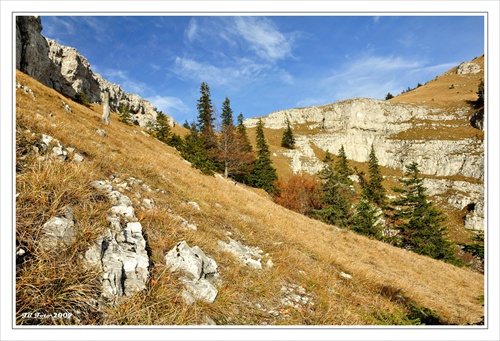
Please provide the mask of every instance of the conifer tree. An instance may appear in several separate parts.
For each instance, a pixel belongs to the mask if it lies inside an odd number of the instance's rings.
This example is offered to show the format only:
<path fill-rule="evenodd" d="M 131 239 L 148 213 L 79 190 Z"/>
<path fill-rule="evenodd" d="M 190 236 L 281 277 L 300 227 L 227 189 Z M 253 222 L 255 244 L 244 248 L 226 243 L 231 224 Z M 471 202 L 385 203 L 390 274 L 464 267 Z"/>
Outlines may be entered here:
<path fill-rule="evenodd" d="M 395 208 L 392 219 L 400 223 L 395 226 L 400 232 L 397 236 L 397 245 L 417 253 L 454 264 L 460 264 L 459 260 L 455 257 L 452 243 L 445 238 L 446 228 L 441 225 L 445 220 L 443 213 L 435 208 L 432 202 L 427 199 L 426 189 L 423 185 L 423 180 L 419 175 L 418 164 L 414 162 L 406 167 L 406 178 L 399 180 L 405 188 L 393 188 L 395 192 L 400 193 L 399 197 L 391 203 Z"/>
<path fill-rule="evenodd" d="M 327 149 L 325 156 L 323 160 L 324 163 L 331 164 L 333 162 L 333 158 L 331 153 Z"/>
<path fill-rule="evenodd" d="M 326 166 L 320 174 L 320 178 L 323 180 L 323 184 L 321 188 L 322 194 L 321 200 L 322 208 L 315 210 L 315 216 L 322 221 L 331 224 L 341 227 L 347 227 L 351 221 L 352 216 L 351 211 L 351 205 L 339 180 L 337 174 L 333 172 L 330 166 Z"/>
<path fill-rule="evenodd" d="M 335 171 L 337 172 L 339 181 L 345 185 L 352 185 L 353 181 L 348 177 L 353 174 L 353 173 L 349 166 L 343 145 L 342 145 L 340 149 L 339 150 L 338 159 L 336 163 L 335 164 Z"/>
<path fill-rule="evenodd" d="M 230 106 L 230 100 L 226 97 L 222 107 L 221 118 L 222 124 L 219 136 L 219 141 L 218 145 L 219 151 L 218 155 L 219 161 L 223 168 L 225 178 L 233 177 L 247 173 L 249 169 L 249 165 L 254 161 L 253 153 L 248 151 L 235 126 L 234 125 L 233 112 Z"/>
<path fill-rule="evenodd" d="M 165 115 L 160 111 L 157 115 L 156 120 L 152 126 L 151 129 L 155 137 L 159 140 L 165 143 L 168 143 L 169 141 L 171 131 L 167 116 Z"/>
<path fill-rule="evenodd" d="M 382 239 L 382 232 L 383 228 L 377 221 L 379 217 L 378 208 L 373 205 L 367 198 L 363 196 L 357 204 L 352 226 L 354 231 L 361 234 L 373 237 L 376 239 Z"/>
<path fill-rule="evenodd" d="M 293 149 L 295 146 L 295 138 L 294 136 L 291 128 L 289 119 L 287 117 L 287 127 L 283 133 L 282 137 L 281 146 L 288 149 Z"/>
<path fill-rule="evenodd" d="M 132 122 L 132 115 L 129 108 L 125 103 L 121 103 L 119 108 L 118 110 L 120 118 L 119 121 L 128 124 L 126 125 L 130 125 Z"/>
<path fill-rule="evenodd" d="M 386 191 L 382 184 L 383 178 L 379 167 L 378 162 L 373 145 L 372 145 L 368 160 L 369 166 L 368 172 L 369 180 L 365 184 L 363 188 L 363 195 L 369 200 L 381 207 L 384 207 L 386 203 Z"/>
<path fill-rule="evenodd" d="M 202 82 L 200 89 L 201 95 L 198 101 L 197 107 L 198 111 L 198 129 L 206 149 L 213 148 L 216 140 L 215 136 L 214 121 L 215 120 L 214 113 L 214 108 L 210 96 L 210 90 L 208 84 Z"/>
<path fill-rule="evenodd" d="M 266 190 L 268 192 L 272 192 L 274 189 L 273 183 L 278 179 L 276 169 L 272 166 L 272 162 L 270 156 L 270 151 L 264 135 L 262 120 L 259 120 L 256 131 L 257 158 L 252 172 L 249 176 L 249 181 L 252 186 Z"/>
<path fill-rule="evenodd" d="M 246 127 L 243 122 L 243 115 L 241 112 L 238 116 L 237 121 L 237 132 L 240 137 L 242 141 L 243 146 L 243 150 L 247 151 L 248 152 L 253 152 L 253 148 L 248 137 Z"/>
<path fill-rule="evenodd" d="M 216 171 L 216 167 L 214 162 L 210 158 L 207 150 L 204 145 L 204 142 L 200 133 L 197 128 L 197 124 L 193 122 L 190 126 L 186 121 L 185 126 L 189 127 L 190 132 L 185 137 L 184 143 L 182 144 L 181 155 L 182 157 L 191 163 L 193 167 L 199 169 L 202 173 L 207 174 L 212 174 Z"/>

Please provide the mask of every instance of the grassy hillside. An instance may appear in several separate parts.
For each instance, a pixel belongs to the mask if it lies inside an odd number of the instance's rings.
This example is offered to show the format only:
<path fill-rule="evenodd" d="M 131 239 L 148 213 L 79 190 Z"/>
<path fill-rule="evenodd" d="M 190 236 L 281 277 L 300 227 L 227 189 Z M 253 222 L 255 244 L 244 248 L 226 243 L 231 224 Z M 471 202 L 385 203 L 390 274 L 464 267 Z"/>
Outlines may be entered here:
<path fill-rule="evenodd" d="M 182 159 L 176 150 L 149 136 L 141 127 L 124 125 L 113 112 L 109 127 L 99 121 L 101 109 L 97 104 L 87 107 L 77 104 L 17 71 L 17 81 L 33 91 L 34 97 L 21 89 L 16 89 L 16 242 L 28 255 L 16 270 L 16 324 L 186 325 L 207 323 L 207 319 L 222 325 L 358 325 L 409 324 L 433 310 L 441 323 L 454 324 L 478 323 L 483 315 L 484 276 L 480 274 L 425 257 L 307 218 L 276 205 L 262 192 L 216 177 L 202 175 Z M 111 204 L 90 185 L 91 180 L 129 181 L 129 188 L 122 191 L 132 199 L 147 239 L 153 264 L 146 291 L 130 298 L 123 305 L 96 308 L 87 302 L 97 294 L 99 273 L 84 268 L 82 257 L 89 245 L 108 224 L 105 215 Z M 165 267 L 164 255 L 183 239 L 191 246 L 197 245 L 218 264 L 222 282 L 215 302 L 186 305 L 181 298 L 182 285 L 177 274 L 170 273 Z M 41 225 L 68 205 L 74 207 L 78 239 L 66 252 L 55 255 L 40 250 L 39 242 Z M 241 265 L 237 259 L 217 246 L 219 240 L 228 242 L 228 235 L 246 245 L 259 247 L 274 264 L 271 268 L 256 270 Z M 32 147 L 41 134 L 48 134 L 85 157 L 82 163 L 40 157 Z M 71 311 L 76 318 L 68 320 L 35 320 L 23 318 L 22 313 L 32 311 Z M 291 306 L 284 303 L 289 287 L 308 298 L 307 303 Z M 181 216 L 197 226 L 197 230 L 183 230 L 172 214 Z M 140 200 L 147 197 L 155 202 L 153 210 L 141 209 Z M 151 187 L 151 192 L 131 183 L 130 176 Z M 200 211 L 185 203 L 191 201 L 198 203 Z M 105 129 L 106 137 L 96 134 L 97 129 Z M 63 101 L 71 107 L 72 112 L 65 111 Z"/>

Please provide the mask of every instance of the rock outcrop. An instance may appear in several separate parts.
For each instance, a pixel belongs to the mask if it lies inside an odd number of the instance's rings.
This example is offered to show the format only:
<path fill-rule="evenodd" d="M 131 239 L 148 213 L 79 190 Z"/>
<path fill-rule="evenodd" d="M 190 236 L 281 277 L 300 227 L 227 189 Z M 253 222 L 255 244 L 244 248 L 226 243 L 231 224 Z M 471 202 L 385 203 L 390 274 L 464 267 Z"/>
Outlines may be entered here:
<path fill-rule="evenodd" d="M 105 192 L 112 204 L 112 208 L 108 217 L 111 226 L 106 229 L 101 237 L 86 252 L 85 257 L 90 265 L 99 267 L 103 273 L 102 278 L 102 297 L 113 302 L 117 297 L 130 296 L 146 288 L 146 282 L 148 277 L 149 259 L 146 248 L 146 241 L 143 236 L 141 223 L 137 221 L 132 203 L 129 198 L 113 188 L 110 181 L 95 181 L 91 184 L 97 189 Z"/>
<path fill-rule="evenodd" d="M 178 271 L 182 273 L 181 281 L 184 283 L 185 290 L 183 291 L 182 296 L 187 304 L 192 304 L 197 300 L 201 300 L 210 303 L 214 301 L 217 296 L 218 292 L 214 284 L 219 281 L 218 267 L 215 261 L 211 258 L 207 257 L 203 251 L 197 246 L 191 247 L 184 241 L 182 241 L 166 254 L 165 259 L 167 267 L 173 272 Z"/>
<path fill-rule="evenodd" d="M 360 162 L 367 162 L 372 144 L 375 150 L 380 166 L 404 171 L 410 162 L 417 162 L 423 175 L 430 177 L 426 180 L 430 195 L 447 196 L 451 198 L 460 197 L 453 205 L 463 205 L 455 208 L 460 210 L 472 203 L 481 205 L 484 200 L 484 147 L 482 139 L 473 137 L 461 138 L 451 135 L 443 135 L 447 128 L 455 127 L 457 120 L 468 120 L 468 111 L 460 108 L 453 111 L 406 103 L 397 103 L 365 98 L 357 98 L 337 102 L 326 106 L 310 107 L 278 111 L 264 117 L 247 119 L 244 124 L 249 128 L 255 127 L 260 118 L 266 128 L 284 130 L 287 125 L 287 119 L 300 133 L 295 133 L 296 148 L 292 150 L 281 150 L 276 153 L 290 158 L 290 167 L 294 173 L 304 172 L 315 175 L 324 165 L 318 158 L 314 150 L 328 151 L 334 154 L 343 146 L 348 159 Z M 427 135 L 410 132 L 419 130 L 426 131 Z M 460 178 L 460 180 L 438 179 L 441 178 Z M 475 223 L 467 226 L 480 226 Z"/>
<path fill-rule="evenodd" d="M 40 17 L 32 16 L 16 16 L 16 68 L 36 79 L 43 84 L 54 89 L 68 97 L 75 99 L 84 94 L 91 103 L 101 103 L 106 90 L 109 94 L 109 106 L 112 111 L 117 112 L 122 104 L 127 106 L 131 113 L 135 124 L 145 127 L 150 122 L 154 122 L 158 113 L 155 107 L 148 101 L 135 94 L 127 94 L 119 85 L 111 83 L 98 74 L 93 72 L 86 58 L 79 54 L 76 48 L 59 45 L 56 41 L 46 38 L 41 34 L 42 26 Z M 173 126 L 173 119 L 168 116 L 169 123 Z"/>

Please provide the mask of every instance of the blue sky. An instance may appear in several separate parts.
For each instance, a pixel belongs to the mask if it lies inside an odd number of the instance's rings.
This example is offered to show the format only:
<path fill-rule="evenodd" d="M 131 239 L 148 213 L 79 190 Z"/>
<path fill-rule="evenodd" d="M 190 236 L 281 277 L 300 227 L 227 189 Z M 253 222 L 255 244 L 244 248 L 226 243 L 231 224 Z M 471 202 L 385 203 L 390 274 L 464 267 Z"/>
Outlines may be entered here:
<path fill-rule="evenodd" d="M 65 45 L 75 47 L 89 62 L 93 70 L 111 82 L 120 84 L 126 92 L 138 94 L 180 123 L 195 120 L 197 113 L 196 108 L 201 82 L 206 82 L 210 88 L 213 102 L 219 111 L 226 96 L 231 100 L 231 107 L 236 115 L 242 112 L 245 118 L 266 115 L 277 110 L 332 103 L 346 98 L 365 97 L 383 99 L 388 92 L 396 95 L 405 89 L 430 80 L 462 62 L 484 54 L 484 18 L 480 16 L 250 16 L 155 16 L 42 16 L 43 35 Z"/>

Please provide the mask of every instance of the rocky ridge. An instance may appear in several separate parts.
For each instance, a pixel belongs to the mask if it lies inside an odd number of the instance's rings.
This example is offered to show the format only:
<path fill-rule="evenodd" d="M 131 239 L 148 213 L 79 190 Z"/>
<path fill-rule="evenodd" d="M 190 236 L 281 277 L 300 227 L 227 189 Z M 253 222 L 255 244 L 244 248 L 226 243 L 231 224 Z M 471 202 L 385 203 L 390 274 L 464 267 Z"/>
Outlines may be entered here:
<path fill-rule="evenodd" d="M 133 118 L 134 123 L 143 127 L 155 120 L 158 112 L 154 106 L 148 101 L 135 94 L 128 94 L 121 87 L 106 80 L 100 75 L 93 72 L 86 58 L 80 54 L 75 48 L 61 45 L 54 41 L 41 35 L 42 25 L 40 17 L 32 16 L 17 16 L 16 21 L 16 68 L 68 97 L 75 99 L 83 93 L 91 103 L 101 103 L 105 92 L 109 92 L 109 104 L 112 111 L 117 112 L 122 104 L 128 106 Z M 168 117 L 169 123 L 173 126 L 173 119 Z"/>
<path fill-rule="evenodd" d="M 288 120 L 296 131 L 296 148 L 292 150 L 278 150 L 275 154 L 280 154 L 290 159 L 290 167 L 294 173 L 304 172 L 315 175 L 325 164 L 315 155 L 314 148 L 335 154 L 343 145 L 348 159 L 360 162 L 367 162 L 372 144 L 375 149 L 380 166 L 404 171 L 406 166 L 414 161 L 418 163 L 421 171 L 426 178 L 428 193 L 433 196 L 446 197 L 445 204 L 459 211 L 467 207 L 476 207 L 466 220 L 465 227 L 480 230 L 484 229 L 484 213 L 481 208 L 484 204 L 484 141 L 478 136 L 463 138 L 439 135 L 443 128 L 455 127 L 457 120 L 468 120 L 468 109 L 458 108 L 452 111 L 428 106 L 405 103 L 394 103 L 386 101 L 364 98 L 357 98 L 340 101 L 329 105 L 285 110 L 275 112 L 265 117 L 247 119 L 244 124 L 249 128 L 255 127 L 260 118 L 266 128 L 276 130 L 285 130 Z M 430 135 L 404 136 L 413 129 L 425 129 Z M 465 73 L 476 72 L 478 65 L 472 66 L 468 64 L 458 69 Z"/>

